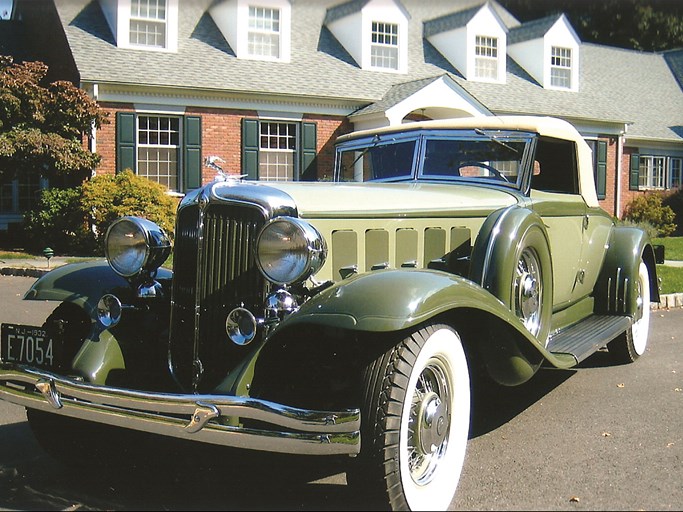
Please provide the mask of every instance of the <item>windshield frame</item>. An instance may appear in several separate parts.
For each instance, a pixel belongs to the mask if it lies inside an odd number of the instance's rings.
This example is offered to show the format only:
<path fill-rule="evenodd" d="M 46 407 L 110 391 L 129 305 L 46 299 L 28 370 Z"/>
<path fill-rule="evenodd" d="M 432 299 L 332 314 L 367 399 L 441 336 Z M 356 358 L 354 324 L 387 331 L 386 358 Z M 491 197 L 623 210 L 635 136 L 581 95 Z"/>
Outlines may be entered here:
<path fill-rule="evenodd" d="M 538 134 L 522 130 L 474 129 L 421 129 L 372 135 L 336 144 L 334 181 L 342 181 L 342 172 L 343 152 L 354 151 L 362 156 L 373 148 L 389 144 L 414 141 L 415 145 L 409 174 L 394 177 L 354 182 L 361 183 L 398 182 L 414 181 L 446 183 L 472 183 L 502 186 L 519 190 L 527 190 L 533 154 Z M 478 176 L 474 177 L 462 176 L 432 175 L 424 173 L 425 158 L 428 143 L 434 140 L 448 140 L 470 142 L 480 141 L 495 144 L 502 147 L 523 143 L 523 149 L 519 159 L 519 168 L 516 180 L 511 182 L 493 177 Z"/>

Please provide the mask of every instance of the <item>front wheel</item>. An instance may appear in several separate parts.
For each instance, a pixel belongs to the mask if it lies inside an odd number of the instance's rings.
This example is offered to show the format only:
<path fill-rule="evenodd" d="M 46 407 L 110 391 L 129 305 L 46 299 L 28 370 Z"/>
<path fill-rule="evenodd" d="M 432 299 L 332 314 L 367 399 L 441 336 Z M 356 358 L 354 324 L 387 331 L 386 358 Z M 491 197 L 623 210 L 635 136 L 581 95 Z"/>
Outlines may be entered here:
<path fill-rule="evenodd" d="M 645 353 L 648 338 L 650 315 L 650 287 L 649 271 L 645 262 L 641 261 L 639 267 L 638 278 L 633 289 L 637 307 L 634 320 L 631 326 L 623 333 L 608 344 L 608 351 L 618 363 L 629 363 L 633 362 Z"/>
<path fill-rule="evenodd" d="M 347 474 L 350 485 L 361 487 L 366 496 L 374 497 L 377 504 L 396 510 L 446 510 L 453 498 L 464 462 L 470 419 L 470 385 L 467 361 L 459 335 L 447 325 L 432 324 L 414 331 L 371 363 L 365 370 L 361 454 Z"/>

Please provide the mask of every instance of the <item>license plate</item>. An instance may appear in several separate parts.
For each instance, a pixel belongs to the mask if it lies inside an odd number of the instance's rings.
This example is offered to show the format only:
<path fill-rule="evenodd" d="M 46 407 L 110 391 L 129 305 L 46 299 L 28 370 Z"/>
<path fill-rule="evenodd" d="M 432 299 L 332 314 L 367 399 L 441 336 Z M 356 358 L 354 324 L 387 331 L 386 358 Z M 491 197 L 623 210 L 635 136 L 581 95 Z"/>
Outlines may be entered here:
<path fill-rule="evenodd" d="M 2 324 L 0 334 L 0 359 L 7 363 L 18 363 L 51 368 L 58 362 L 57 356 L 52 338 L 45 329 L 33 326 L 10 324 Z"/>

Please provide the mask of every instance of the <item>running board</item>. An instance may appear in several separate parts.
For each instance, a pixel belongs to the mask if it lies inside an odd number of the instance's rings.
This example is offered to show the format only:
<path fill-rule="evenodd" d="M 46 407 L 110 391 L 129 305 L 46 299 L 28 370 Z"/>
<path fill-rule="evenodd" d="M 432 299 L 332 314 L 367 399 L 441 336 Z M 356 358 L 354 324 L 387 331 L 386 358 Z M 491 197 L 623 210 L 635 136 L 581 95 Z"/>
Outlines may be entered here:
<path fill-rule="evenodd" d="M 573 325 L 563 329 L 551 335 L 547 348 L 551 352 L 555 353 L 570 354 L 575 358 L 578 364 L 611 341 L 631 326 L 631 318 L 627 316 L 612 316 L 594 315 Z"/>

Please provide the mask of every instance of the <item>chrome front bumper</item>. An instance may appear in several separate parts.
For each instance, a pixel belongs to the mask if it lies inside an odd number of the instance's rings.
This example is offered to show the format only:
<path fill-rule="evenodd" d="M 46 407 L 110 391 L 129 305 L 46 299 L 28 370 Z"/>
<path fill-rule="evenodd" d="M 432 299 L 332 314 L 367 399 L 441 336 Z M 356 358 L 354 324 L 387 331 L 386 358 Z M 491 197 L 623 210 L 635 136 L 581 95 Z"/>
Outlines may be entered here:
<path fill-rule="evenodd" d="M 317 411 L 300 409 L 262 400 L 239 396 L 153 393 L 91 384 L 22 365 L 0 363 L 0 399 L 26 407 L 82 419 L 161 435 L 233 447 L 273 452 L 312 455 L 354 455 L 360 452 L 360 413 L 358 409 L 338 411 Z M 272 425 L 274 429 L 248 428 L 226 424 L 235 420 L 257 420 L 262 424 Z"/>

